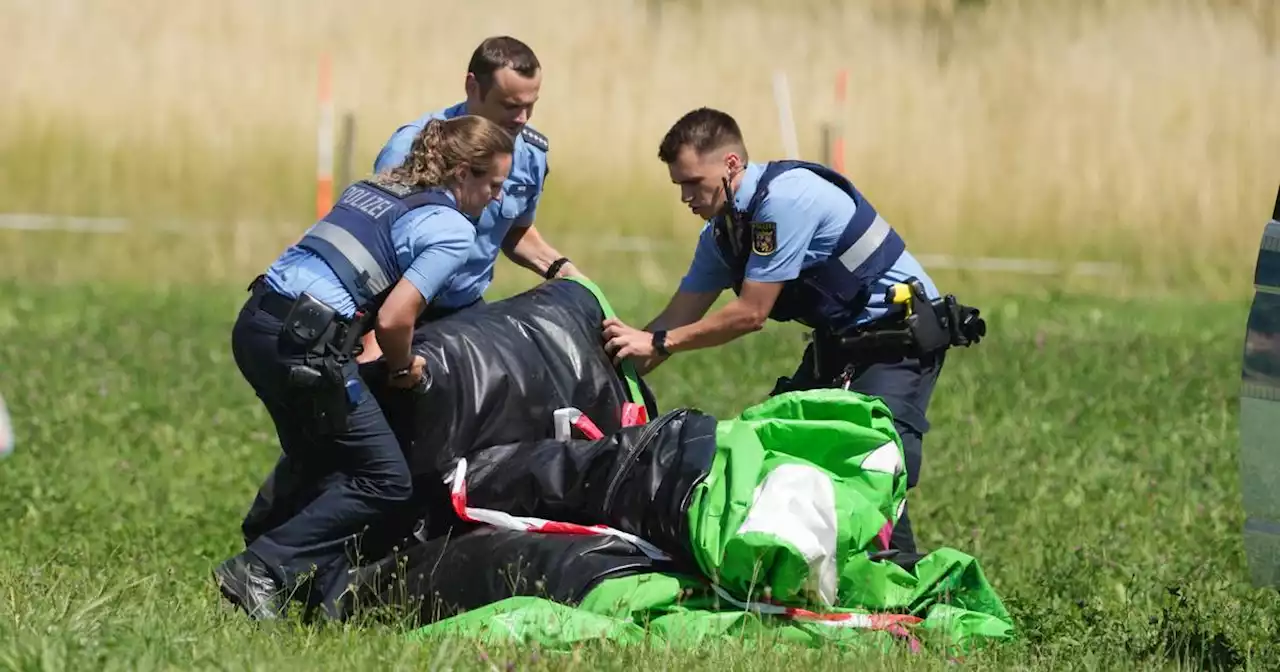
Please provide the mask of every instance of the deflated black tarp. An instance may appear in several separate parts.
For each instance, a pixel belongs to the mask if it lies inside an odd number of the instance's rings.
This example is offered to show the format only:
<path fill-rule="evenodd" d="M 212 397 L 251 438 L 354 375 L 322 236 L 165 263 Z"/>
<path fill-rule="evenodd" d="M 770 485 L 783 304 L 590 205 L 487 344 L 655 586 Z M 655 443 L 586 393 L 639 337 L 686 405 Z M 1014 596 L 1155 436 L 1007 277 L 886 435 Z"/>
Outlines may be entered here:
<path fill-rule="evenodd" d="M 428 325 L 415 334 L 415 351 L 427 359 L 431 380 L 426 391 L 399 390 L 386 385 L 386 363 L 381 359 L 361 366 L 361 376 L 382 407 L 400 441 L 414 475 L 414 499 L 397 516 L 389 516 L 381 528 L 371 528 L 360 542 L 361 552 L 379 558 L 407 540 L 415 526 L 426 519 L 425 538 L 447 533 L 457 522 L 449 505 L 444 478 L 459 458 L 496 446 L 547 439 L 554 436 L 553 411 L 572 406 L 584 412 L 607 437 L 621 428 L 623 404 L 634 399 L 627 383 L 603 348 L 601 324 L 609 313 L 589 283 L 561 279 L 549 281 L 507 299 L 470 308 Z M 242 529 L 247 543 L 296 512 L 317 495 L 324 480 L 343 477 L 337 472 L 300 474 L 282 466 L 264 482 Z M 641 379 L 633 380 L 651 419 L 657 415 L 656 403 Z"/>
<path fill-rule="evenodd" d="M 607 436 L 621 427 L 622 404 L 630 400 L 627 385 L 603 348 L 602 325 L 607 314 L 589 287 L 572 280 L 553 280 L 502 301 L 476 306 L 429 325 L 416 336 L 414 350 L 426 358 L 432 381 L 424 394 L 387 387 L 384 359 L 362 366 L 362 374 L 397 433 L 415 476 L 448 473 L 456 458 L 486 447 L 553 436 L 553 411 L 572 406 L 584 412 Z M 642 381 L 637 380 L 653 418 L 657 410 Z"/>
<path fill-rule="evenodd" d="M 468 458 L 466 481 L 467 504 L 472 507 L 501 511 L 516 516 L 529 516 L 582 525 L 603 524 L 641 537 L 683 561 L 693 563 L 686 512 L 694 487 L 709 471 L 716 452 L 716 418 L 694 410 L 678 409 L 641 426 L 623 428 L 599 440 L 542 440 L 481 449 Z"/>
<path fill-rule="evenodd" d="M 542 597 L 574 605 L 602 580 L 631 574 L 670 570 L 670 564 L 650 559 L 630 542 L 615 537 L 528 533 L 481 526 L 458 535 L 440 537 L 392 554 L 377 563 L 361 567 L 352 580 L 352 589 L 343 599 L 343 610 L 348 614 L 390 606 L 397 615 L 413 614 L 423 625 L 512 596 Z"/>
<path fill-rule="evenodd" d="M 408 543 L 406 548 L 360 570 L 352 579 L 352 591 L 344 607 L 346 613 L 373 605 L 396 607 L 416 612 L 424 623 L 513 596 L 539 596 L 572 605 L 601 580 L 631 573 L 658 572 L 696 572 L 686 514 L 694 488 L 709 471 L 716 452 L 716 418 L 694 410 L 678 408 L 643 426 L 626 427 L 596 441 L 582 439 L 526 441 L 482 449 L 466 456 L 465 493 L 468 507 L 587 526 L 601 524 L 641 537 L 672 556 L 671 561 L 654 561 L 629 541 L 612 537 L 504 530 L 482 524 L 456 526 L 448 536 Z"/>

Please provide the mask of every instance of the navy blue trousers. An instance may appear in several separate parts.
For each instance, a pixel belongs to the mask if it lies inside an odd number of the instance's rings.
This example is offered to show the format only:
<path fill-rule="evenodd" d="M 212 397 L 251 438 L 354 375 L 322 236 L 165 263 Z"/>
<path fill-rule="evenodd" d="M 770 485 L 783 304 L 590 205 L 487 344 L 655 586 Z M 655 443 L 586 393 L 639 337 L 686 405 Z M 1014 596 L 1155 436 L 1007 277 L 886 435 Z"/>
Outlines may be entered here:
<path fill-rule="evenodd" d="M 922 463 L 922 441 L 930 426 L 926 417 L 928 405 L 945 359 L 945 353 L 938 353 L 927 360 L 907 359 L 892 364 L 878 363 L 856 366 L 851 386 L 854 391 L 881 398 L 893 414 L 895 427 L 901 437 L 906 465 L 908 489 L 916 487 Z M 811 343 L 805 350 L 800 366 L 792 377 L 780 379 L 772 394 L 799 390 L 835 387 L 834 380 L 851 360 L 841 353 L 823 354 L 822 371 L 814 372 L 814 347 Z M 917 550 L 907 507 L 895 525 L 890 543 L 891 548 L 914 555 Z"/>
<path fill-rule="evenodd" d="M 343 582 L 358 546 L 359 533 L 412 495 L 410 470 L 399 445 L 377 402 L 364 386 L 342 429 L 329 433 L 319 431 L 309 391 L 292 388 L 287 381 L 290 366 L 303 363 L 305 353 L 287 339 L 280 339 L 281 321 L 258 308 L 256 293 L 244 305 L 232 331 L 232 350 L 238 367 L 272 417 L 283 453 L 272 475 L 260 490 L 242 526 L 248 551 L 261 560 L 287 588 L 294 588 L 305 578 L 323 594 L 333 594 L 330 585 Z M 345 379 L 359 378 L 357 365 L 353 359 L 342 367 Z"/>
<path fill-rule="evenodd" d="M 351 471 L 328 450 L 291 450 L 284 446 L 290 440 L 305 445 L 308 439 L 295 433 L 279 429 L 292 426 L 283 411 L 279 417 L 273 412 L 283 451 L 274 470 L 263 483 L 241 525 L 244 542 L 250 549 L 277 544 L 269 534 L 265 543 L 258 543 L 264 535 L 305 511 L 310 512 L 316 500 L 324 494 L 350 487 Z M 362 432 L 363 440 L 377 448 L 367 454 L 374 456 L 373 465 L 384 464 L 389 467 L 382 480 L 393 484 L 391 502 L 399 503 L 401 490 L 406 503 L 410 503 L 407 484 L 412 480 L 404 460 L 402 451 L 376 401 L 371 398 L 361 400 L 360 407 L 352 416 L 353 432 Z M 411 514 L 389 503 L 363 518 L 368 533 L 358 541 L 355 537 L 346 538 L 346 563 L 377 560 L 383 548 L 386 536 L 395 537 L 399 530 L 393 529 L 382 535 L 379 522 L 400 523 L 396 514 Z M 455 308 L 427 307 L 417 320 L 415 326 L 415 342 L 425 335 L 424 326 L 485 302 L 480 300 L 466 306 Z M 263 313 L 247 316 L 242 313 L 240 329 L 275 336 L 280 322 Z M 313 584 L 307 602 L 335 599 L 345 585 L 337 579 Z M 357 375 L 358 366 L 352 362 L 344 373 L 348 378 Z M 358 451 L 345 451 L 356 460 L 363 459 Z M 237 353 L 237 361 L 249 361 L 251 357 Z M 273 404 L 259 392 L 270 411 Z M 264 343 L 267 350 L 277 346 Z M 393 445 L 396 451 L 395 456 L 389 451 Z M 247 324 L 249 319 L 255 320 L 255 325 Z M 241 362 L 242 372 L 248 367 Z"/>

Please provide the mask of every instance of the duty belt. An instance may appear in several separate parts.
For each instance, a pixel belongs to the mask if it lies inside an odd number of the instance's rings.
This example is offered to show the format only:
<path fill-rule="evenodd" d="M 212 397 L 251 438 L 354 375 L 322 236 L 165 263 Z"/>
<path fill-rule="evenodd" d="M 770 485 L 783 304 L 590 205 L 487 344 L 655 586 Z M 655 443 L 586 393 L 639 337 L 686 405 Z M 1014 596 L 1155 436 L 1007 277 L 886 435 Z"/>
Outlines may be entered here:
<path fill-rule="evenodd" d="M 320 349 L 331 348 L 341 356 L 354 356 L 359 354 L 359 341 L 364 332 L 365 319 L 348 320 L 331 307 L 307 296 L 314 303 L 319 304 L 333 313 L 332 318 L 323 327 L 323 333 L 319 333 L 312 347 Z M 257 308 L 285 323 L 282 330 L 289 328 L 289 321 L 302 298 L 291 298 L 274 291 L 265 281 L 264 276 L 258 276 L 248 287 L 257 302 Z"/>
<path fill-rule="evenodd" d="M 909 282 L 893 285 L 887 292 L 888 303 L 903 306 L 902 312 L 876 320 L 848 332 L 834 333 L 824 330 L 814 330 L 815 373 L 821 375 L 823 351 L 839 350 L 843 360 L 866 364 L 881 362 L 890 363 L 909 358 L 921 359 L 959 345 L 965 347 L 978 343 L 985 335 L 986 327 L 978 309 L 960 304 L 953 295 L 930 301 L 921 282 L 913 278 Z"/>

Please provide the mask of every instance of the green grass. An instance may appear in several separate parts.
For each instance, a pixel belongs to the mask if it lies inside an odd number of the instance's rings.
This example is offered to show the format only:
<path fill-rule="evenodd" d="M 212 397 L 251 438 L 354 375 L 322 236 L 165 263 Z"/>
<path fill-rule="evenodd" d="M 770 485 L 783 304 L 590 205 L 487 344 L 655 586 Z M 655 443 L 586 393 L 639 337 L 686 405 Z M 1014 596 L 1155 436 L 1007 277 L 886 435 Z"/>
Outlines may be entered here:
<path fill-rule="evenodd" d="M 603 644 L 565 655 L 512 650 L 483 650 L 461 639 L 425 646 L 406 642 L 395 627 L 254 625 L 225 609 L 207 574 L 214 564 L 237 550 L 239 521 L 279 450 L 268 418 L 229 358 L 229 329 L 243 295 L 237 286 L 191 286 L 153 291 L 103 283 L 46 286 L 0 280 L 0 388 L 13 413 L 20 444 L 0 472 L 0 669 L 270 668 L 309 669 L 508 669 L 744 668 L 856 665 L 894 669 L 945 669 L 945 660 L 915 661 L 905 654 L 877 661 L 831 652 L 748 654 L 735 644 L 694 654 L 658 650 L 620 651 Z M 971 298 L 989 318 L 989 340 L 949 358 L 932 407 L 921 486 L 913 495 L 913 520 L 922 547 L 950 546 L 976 556 L 1015 617 L 1019 640 L 970 659 L 981 669 L 1262 667 L 1280 657 L 1280 600 L 1273 591 L 1251 589 L 1241 548 L 1235 399 L 1246 304 L 1106 300 L 985 293 Z M 802 345 L 798 330 L 773 327 L 718 350 L 678 356 L 650 378 L 663 408 L 689 404 L 726 416 L 762 398 L 777 376 L 791 373 Z M 637 289 L 613 276 L 599 281 L 624 319 L 645 321 L 666 295 Z"/>

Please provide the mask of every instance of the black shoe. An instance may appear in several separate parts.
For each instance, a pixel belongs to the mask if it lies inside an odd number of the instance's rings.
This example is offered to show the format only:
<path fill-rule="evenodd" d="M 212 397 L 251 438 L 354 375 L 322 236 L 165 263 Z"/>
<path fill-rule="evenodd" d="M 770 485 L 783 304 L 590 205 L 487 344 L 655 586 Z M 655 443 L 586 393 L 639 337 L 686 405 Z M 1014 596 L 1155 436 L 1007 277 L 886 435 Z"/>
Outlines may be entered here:
<path fill-rule="evenodd" d="M 213 576 L 225 598 L 242 609 L 254 620 L 269 620 L 282 617 L 285 604 L 284 588 L 259 561 L 243 552 L 225 561 L 213 570 Z"/>

